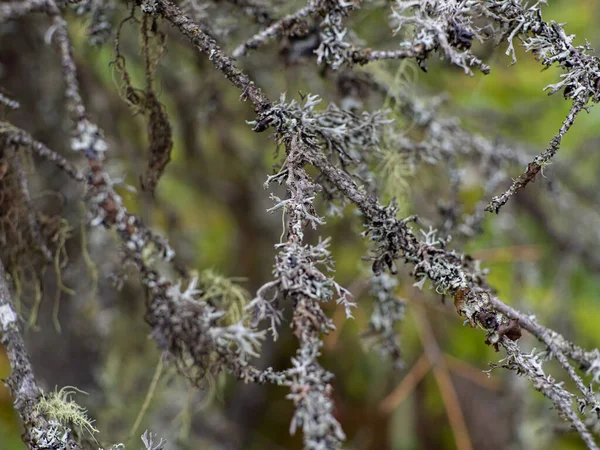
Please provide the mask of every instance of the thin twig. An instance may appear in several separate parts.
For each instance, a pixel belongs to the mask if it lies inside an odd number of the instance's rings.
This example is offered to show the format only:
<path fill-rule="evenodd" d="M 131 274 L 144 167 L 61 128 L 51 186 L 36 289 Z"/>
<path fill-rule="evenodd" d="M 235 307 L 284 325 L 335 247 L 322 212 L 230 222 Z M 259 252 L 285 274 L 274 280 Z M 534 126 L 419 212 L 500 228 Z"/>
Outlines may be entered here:
<path fill-rule="evenodd" d="M 552 159 L 559 149 L 564 136 L 574 123 L 577 116 L 584 108 L 585 105 L 577 101 L 573 104 L 557 135 L 551 140 L 549 145 L 546 150 L 539 155 L 535 157 L 533 161 L 528 164 L 526 171 L 513 181 L 512 185 L 500 196 L 495 196 L 486 207 L 486 211 L 498 213 L 502 206 L 506 204 L 512 196 L 531 182 L 535 180 L 537 174 L 545 167 L 550 164 Z"/>
<path fill-rule="evenodd" d="M 444 357 L 449 370 L 453 373 L 462 377 L 480 386 L 485 389 L 493 391 L 500 391 L 502 386 L 499 380 L 488 377 L 482 370 L 472 366 L 464 361 L 449 354 L 445 354 Z"/>
<path fill-rule="evenodd" d="M 256 112 L 260 112 L 266 110 L 269 105 L 269 101 L 263 92 L 250 80 L 248 76 L 238 69 L 233 60 L 223 52 L 214 39 L 210 37 L 181 12 L 177 6 L 166 0 L 157 0 L 158 11 L 163 17 L 179 29 L 181 33 L 187 37 L 198 50 L 208 55 L 214 66 L 223 73 L 226 78 L 235 86 L 242 91 L 242 99 L 249 99 L 254 106 Z"/>
<path fill-rule="evenodd" d="M 432 365 L 433 373 L 441 393 L 443 401 L 453 433 L 458 450 L 469 450 L 473 449 L 469 433 L 456 391 L 452 382 L 450 374 L 443 355 L 438 345 L 430 323 L 423 308 L 412 301 L 414 308 L 418 332 L 424 347 L 425 353 Z"/>
<path fill-rule="evenodd" d="M 232 54 L 234 58 L 238 58 L 247 54 L 250 50 L 254 50 L 266 44 L 271 39 L 284 33 L 291 28 L 296 25 L 304 18 L 316 13 L 314 2 L 310 1 L 308 5 L 295 12 L 280 19 L 275 22 L 268 27 L 253 36 L 242 44 L 235 48 Z"/>
<path fill-rule="evenodd" d="M 382 414 L 387 415 L 391 414 L 404 400 L 414 389 L 429 371 L 431 368 L 431 363 L 426 354 L 422 354 L 408 372 L 404 376 L 401 381 L 379 404 L 378 409 Z"/>
<path fill-rule="evenodd" d="M 133 425 L 132 426 L 128 435 L 127 441 L 130 442 L 136 433 L 139 426 L 150 404 L 155 393 L 158 382 L 162 373 L 163 365 L 163 357 L 164 356 L 160 355 L 155 371 L 147 392 L 143 403 Z"/>

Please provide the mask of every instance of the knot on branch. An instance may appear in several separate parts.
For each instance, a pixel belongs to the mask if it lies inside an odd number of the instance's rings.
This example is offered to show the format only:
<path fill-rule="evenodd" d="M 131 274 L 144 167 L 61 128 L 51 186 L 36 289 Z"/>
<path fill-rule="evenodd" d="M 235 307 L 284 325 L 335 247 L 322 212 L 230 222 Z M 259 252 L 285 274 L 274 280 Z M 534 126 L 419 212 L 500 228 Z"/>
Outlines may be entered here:
<path fill-rule="evenodd" d="M 469 325 L 474 328 L 479 326 L 487 331 L 486 344 L 493 345 L 496 351 L 499 351 L 499 346 L 502 342 L 503 336 L 512 341 L 517 341 L 521 336 L 521 329 L 518 318 L 509 319 L 501 313 L 495 310 L 492 305 L 490 295 L 487 291 L 468 288 L 458 288 L 454 294 L 454 304 L 459 315 L 466 316 L 465 325 Z"/>

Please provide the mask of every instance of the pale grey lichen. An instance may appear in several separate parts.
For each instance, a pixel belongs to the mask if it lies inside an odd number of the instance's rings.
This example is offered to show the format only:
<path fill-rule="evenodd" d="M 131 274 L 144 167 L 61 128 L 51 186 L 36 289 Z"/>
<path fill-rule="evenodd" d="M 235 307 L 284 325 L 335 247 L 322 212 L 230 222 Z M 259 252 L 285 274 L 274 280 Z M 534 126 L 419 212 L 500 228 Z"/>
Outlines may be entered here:
<path fill-rule="evenodd" d="M 305 450 L 332 450 L 341 448 L 341 444 L 346 437 L 338 421 L 332 414 L 334 406 L 331 396 L 332 388 L 330 384 L 334 375 L 324 370 L 318 363 L 319 352 L 323 342 L 313 336 L 302 341 L 301 347 L 292 361 L 292 368 L 288 370 L 291 377 L 290 386 L 290 394 L 286 397 L 293 401 L 296 408 L 290 426 L 290 433 L 294 434 L 298 428 L 302 429 Z"/>
<path fill-rule="evenodd" d="M 350 50 L 353 46 L 346 40 L 348 31 L 343 22 L 349 11 L 355 7 L 356 3 L 350 0 L 317 0 L 317 9 L 324 12 L 325 16 L 321 22 L 320 44 L 316 51 L 318 65 L 325 62 L 335 70 L 339 68 L 350 61 Z"/>
<path fill-rule="evenodd" d="M 392 10 L 392 19 L 395 25 L 395 33 L 403 33 L 409 40 L 402 42 L 401 47 L 418 50 L 417 63 L 425 70 L 425 60 L 430 52 L 436 51 L 451 63 L 460 67 L 468 74 L 472 74 L 471 67 L 477 67 L 484 73 L 489 73 L 489 67 L 473 54 L 471 48 L 473 39 L 483 40 L 482 32 L 474 23 L 474 13 L 480 2 L 475 0 L 396 0 Z"/>
<path fill-rule="evenodd" d="M 96 159 L 104 159 L 104 153 L 108 148 L 106 141 L 104 139 L 102 130 L 97 125 L 92 123 L 86 119 L 78 121 L 75 132 L 75 135 L 72 139 L 71 146 L 73 150 L 78 152 L 80 151 L 85 153 L 86 157 L 90 157 Z"/>
<path fill-rule="evenodd" d="M 2 304 L 0 307 L 0 326 L 2 330 L 6 330 L 10 326 L 17 321 L 17 316 L 10 304 Z"/>
<path fill-rule="evenodd" d="M 562 89 L 565 97 L 584 104 L 591 100 L 597 102 L 599 98 L 600 60 L 597 56 L 588 53 L 593 50 L 587 42 L 583 45 L 577 46 L 573 44 L 575 36 L 568 34 L 562 25 L 553 21 L 545 22 L 542 18 L 541 8 L 547 1 L 539 1 L 529 4 L 521 0 L 495 1 L 484 2 L 481 6 L 481 14 L 493 20 L 495 29 L 493 35 L 499 39 L 506 40 L 508 47 L 506 53 L 512 58 L 512 62 L 516 64 L 516 56 L 514 46 L 514 40 L 519 39 L 522 45 L 528 52 L 532 52 L 546 68 L 556 64 L 566 71 L 560 76 L 562 80 L 544 88 L 552 94 Z"/>
<path fill-rule="evenodd" d="M 156 13 L 157 5 L 157 4 L 156 0 L 142 0 L 141 5 L 141 9 L 143 13 L 152 14 Z"/>
<path fill-rule="evenodd" d="M 406 301 L 400 298 L 395 294 L 395 290 L 398 285 L 398 280 L 387 273 L 383 273 L 378 276 L 372 276 L 370 292 L 374 299 L 373 309 L 369 321 L 368 330 L 363 336 L 368 347 L 372 348 L 383 357 L 388 358 L 391 360 L 395 368 L 399 369 L 403 367 L 402 354 L 399 336 L 396 326 L 404 321 L 406 305 Z"/>
<path fill-rule="evenodd" d="M 41 450 L 60 450 L 68 448 L 70 437 L 70 430 L 56 420 L 50 420 L 45 428 L 39 428 L 35 427 L 30 430 L 30 435 L 33 443 Z"/>
<path fill-rule="evenodd" d="M 325 222 L 317 214 L 314 205 L 315 196 L 322 189 L 306 173 L 304 166 L 309 160 L 309 150 L 318 148 L 309 133 L 298 132 L 285 138 L 286 154 L 285 162 L 277 174 L 269 177 L 267 183 L 285 183 L 288 195 L 285 200 L 271 195 L 276 204 L 270 211 L 282 210 L 288 218 L 286 241 L 275 246 L 279 250 L 273 272 L 273 279 L 259 290 L 256 297 L 248 306 L 254 310 L 255 320 L 270 319 L 272 335 L 277 336 L 276 327 L 281 319 L 277 302 L 287 300 L 293 304 L 292 328 L 300 346 L 292 360 L 292 367 L 286 371 L 288 379 L 285 383 L 291 388 L 288 397 L 295 403 L 295 411 L 290 426 L 292 435 L 300 426 L 303 432 L 304 448 L 312 450 L 335 450 L 340 448 L 345 436 L 339 423 L 333 414 L 332 388 L 330 382 L 334 376 L 320 365 L 318 359 L 322 345 L 320 334 L 326 333 L 335 328 L 332 321 L 322 309 L 321 304 L 336 298 L 337 303 L 344 306 L 347 317 L 351 317 L 351 310 L 355 305 L 351 300 L 350 293 L 331 278 L 323 274 L 319 267 L 333 271 L 331 255 L 328 249 L 329 239 L 321 240 L 315 245 L 304 244 L 304 229 L 309 226 L 315 228 Z M 304 118 L 311 123 L 314 119 L 308 114 L 294 118 L 283 106 L 274 116 L 282 133 L 290 133 L 289 126 L 296 127 Z M 309 113 L 317 103 L 316 97 L 310 96 L 307 101 Z"/>
<path fill-rule="evenodd" d="M 145 446 L 146 450 L 163 450 L 165 445 L 166 445 L 166 441 L 165 440 L 161 438 L 159 442 L 155 444 L 154 441 L 155 437 L 152 433 L 147 430 L 143 433 L 142 437 L 142 441 Z"/>
<path fill-rule="evenodd" d="M 90 45 L 95 46 L 100 46 L 106 44 L 113 36 L 114 31 L 112 22 L 116 12 L 116 5 L 114 0 L 84 0 L 78 2 L 75 6 L 75 11 L 77 15 L 84 16 L 89 16 L 87 31 Z"/>
<path fill-rule="evenodd" d="M 229 325 L 223 323 L 227 312 L 221 308 L 220 298 L 203 299 L 204 288 L 198 285 L 198 277 L 193 277 L 184 288 L 181 279 L 174 284 L 159 277 L 155 271 L 145 267 L 143 283 L 148 287 L 151 296 L 148 316 L 148 320 L 153 329 L 153 336 L 159 345 L 176 364 L 182 373 L 195 383 L 201 382 L 208 373 L 217 373 L 223 369 L 243 372 L 247 369 L 251 359 L 257 357 L 265 332 L 255 330 L 248 326 L 248 320 L 244 317 L 237 323 Z"/>
<path fill-rule="evenodd" d="M 407 263 L 418 288 L 428 283 L 439 294 L 453 297 L 457 312 L 465 318 L 465 324 L 485 330 L 487 343 L 508 352 L 500 366 L 527 376 L 577 430 L 590 448 L 597 448 L 575 410 L 575 401 L 581 412 L 599 412 L 592 389 L 585 386 L 569 361 L 576 361 L 596 382 L 600 375 L 598 350 L 586 352 L 555 332 L 539 326 L 532 317 L 515 312 L 493 295 L 479 262 L 450 247 L 449 233 L 455 228 L 474 233 L 480 217 L 455 225 L 412 231 L 416 217 L 397 219 L 398 209 L 394 201 L 383 207 L 377 198 L 375 178 L 369 171 L 369 153 L 377 153 L 381 139 L 380 129 L 389 123 L 385 112 L 357 114 L 333 105 L 320 111 L 318 97 L 309 94 L 301 101 L 272 103 L 203 30 L 212 19 L 199 1 L 185 1 L 182 7 L 199 6 L 204 20 L 200 27 L 182 14 L 177 5 L 165 0 L 144 0 L 135 3 L 145 13 L 160 14 L 178 28 L 252 103 L 259 115 L 253 124 L 256 131 L 263 131 L 272 126 L 286 154 L 279 171 L 267 180 L 286 185 L 286 196 L 270 196 L 275 203 L 269 212 L 281 212 L 286 226 L 277 250 L 272 280 L 260 289 L 249 307 L 255 318 L 228 322 L 222 297 L 212 295 L 194 278 L 173 282 L 154 266 L 154 253 L 169 260 L 174 253 L 125 208 L 101 162 L 108 147 L 100 129 L 88 120 L 77 81 L 75 62 L 67 25 L 56 1 L 14 3 L 3 6 L 0 21 L 47 9 L 54 22 L 51 30 L 59 47 L 66 85 L 67 106 L 75 127 L 72 149 L 84 153 L 90 167 L 89 177 L 75 177 L 88 183 L 92 224 L 115 228 L 122 240 L 126 259 L 137 266 L 148 295 L 147 319 L 159 348 L 194 381 L 200 381 L 206 373 L 227 370 L 243 381 L 278 383 L 289 387 L 295 410 L 290 430 L 303 429 L 305 449 L 339 449 L 345 436 L 335 416 L 331 392 L 332 374 L 320 365 L 321 335 L 333 329 L 333 322 L 322 309 L 323 303 L 336 299 L 350 317 L 353 305 L 350 293 L 324 272 L 333 269 L 328 238 L 314 243 L 306 242 L 306 228 L 322 226 L 324 219 L 315 204 L 317 196 L 338 200 L 337 210 L 347 202 L 355 203 L 363 214 L 366 235 L 374 246 L 368 259 L 381 285 L 373 289 L 378 299 L 370 327 L 384 338 L 384 351 L 397 351 L 393 325 L 402 318 L 403 305 L 393 297 L 394 281 L 386 272 L 396 274 L 398 260 Z M 486 72 L 487 67 L 471 50 L 473 40 L 496 36 L 509 43 L 509 54 L 514 57 L 514 39 L 520 39 L 526 50 L 534 52 L 546 67 L 556 63 L 566 71 L 559 82 L 547 87 L 551 94 L 560 90 L 575 104 L 547 152 L 532 161 L 540 170 L 547 166 L 577 114 L 598 98 L 598 59 L 589 54 L 589 45 L 578 46 L 559 24 L 541 21 L 540 2 L 530 5 L 519 0 L 500 1 L 442 0 L 398 1 L 392 10 L 397 32 L 406 33 L 401 48 L 408 51 L 371 53 L 371 59 L 416 58 L 423 69 L 426 58 L 434 51 L 469 74 L 475 66 Z M 412 115 L 424 132 L 421 141 L 402 135 L 392 137 L 399 150 L 432 164 L 444 162 L 453 189 L 463 176 L 455 159 L 477 153 L 486 164 L 499 156 L 498 147 L 463 131 L 451 120 L 437 120 L 435 108 L 413 106 Z M 308 16 L 322 15 L 318 61 L 336 69 L 345 64 L 370 62 L 369 53 L 352 49 L 344 20 L 358 2 L 327 0 L 310 0 Z M 289 371 L 259 370 L 250 366 L 250 360 L 258 355 L 265 332 L 257 328 L 261 319 L 269 320 L 274 338 L 283 317 L 280 305 L 285 301 L 293 308 L 292 329 L 300 344 Z M 25 367 L 27 378 L 16 383 L 17 406 L 36 400 L 38 392 L 23 344 L 8 357 Z M 68 430 L 51 421 L 45 429 L 33 428 L 31 432 L 45 446 L 68 440 Z M 576 395 L 544 371 L 542 362 L 554 357 L 575 383 Z M 515 342 L 521 335 L 520 323 L 548 347 L 543 353 L 524 353 Z M 3 339 L 14 343 L 19 336 L 13 311 L 0 310 Z M 145 433 L 143 440 L 147 450 L 158 450 L 164 446 Z M 312 164 L 321 173 L 314 180 L 304 168 Z M 502 157 L 522 164 L 507 151 Z"/>

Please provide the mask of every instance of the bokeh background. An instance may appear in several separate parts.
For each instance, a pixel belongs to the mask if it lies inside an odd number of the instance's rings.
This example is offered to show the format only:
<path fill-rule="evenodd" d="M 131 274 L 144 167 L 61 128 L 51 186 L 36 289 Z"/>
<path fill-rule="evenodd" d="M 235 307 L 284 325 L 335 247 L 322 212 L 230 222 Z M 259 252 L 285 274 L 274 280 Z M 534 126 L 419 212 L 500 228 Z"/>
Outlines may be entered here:
<path fill-rule="evenodd" d="M 301 436 L 288 435 L 293 406 L 284 387 L 244 385 L 227 375 L 208 380 L 202 389 L 193 388 L 169 366 L 157 373 L 159 354 L 144 321 L 145 297 L 134 271 L 120 264 L 119 243 L 111 231 L 88 227 L 81 202 L 82 190 L 49 164 L 32 158 L 25 166 L 34 191 L 33 205 L 45 214 L 65 217 L 65 256 L 60 279 L 71 291 L 62 290 L 53 266 L 35 278 L 25 273 L 19 303 L 36 374 L 47 391 L 71 385 L 87 393 L 75 397 L 94 419 L 103 445 L 120 442 L 140 447 L 139 435 L 147 428 L 168 440 L 167 449 L 301 449 Z M 136 186 L 146 163 L 146 120 L 123 102 L 119 74 L 114 65 L 114 30 L 130 9 L 117 1 L 106 44 L 89 46 L 89 15 L 67 12 L 83 93 L 93 120 L 103 128 L 111 145 L 107 166 L 112 177 L 124 179 L 119 191 L 130 209 L 169 238 L 182 265 L 238 278 L 250 294 L 269 279 L 275 251 L 282 231 L 281 216 L 265 213 L 272 203 L 262 185 L 278 158 L 268 133 L 256 134 L 245 121 L 254 119 L 252 110 L 202 55 L 197 53 L 167 24 L 160 25 L 167 36 L 167 50 L 155 73 L 159 93 L 173 126 L 174 146 L 171 161 L 153 198 L 126 188 Z M 397 330 L 402 340 L 404 368 L 399 370 L 363 345 L 361 334 L 366 330 L 373 303 L 368 291 L 369 265 L 360 259 L 369 251 L 353 208 L 347 208 L 343 218 L 330 218 L 317 234 L 332 237 L 337 281 L 354 293 L 360 306 L 350 322 L 334 304 L 325 306 L 339 328 L 326 338 L 321 363 L 334 374 L 336 413 L 348 437 L 347 449 L 454 449 L 466 431 L 474 449 L 579 449 L 584 445 L 556 416 L 549 402 L 513 373 L 483 373 L 503 356 L 484 344 L 482 334 L 463 325 L 450 300 L 444 304 L 433 291 L 415 289 L 406 269 L 400 269 L 398 295 L 408 300 L 406 318 Z M 487 215 L 482 234 L 450 244 L 480 259 L 490 271 L 489 280 L 503 301 L 536 315 L 538 320 L 588 348 L 600 347 L 600 277 L 598 148 L 600 110 L 580 115 L 553 164 L 499 215 Z M 426 74 L 409 62 L 377 62 L 361 69 L 391 83 L 401 79 L 403 88 L 424 97 L 448 94 L 440 116 L 458 117 L 465 128 L 494 140 L 519 143 L 534 154 L 542 150 L 557 131 L 570 106 L 559 94 L 548 97 L 542 88 L 558 79 L 559 70 L 542 68 L 533 56 L 517 49 L 518 63 L 511 66 L 504 47 L 485 45 L 475 49 L 492 68 L 491 74 L 470 76 L 434 57 Z M 62 80 L 56 51 L 47 42 L 50 24 L 46 16 L 34 16 L 0 26 L 0 84 L 22 107 L 3 116 L 68 158 L 69 126 L 62 98 Z M 301 55 L 291 42 L 268 44 L 239 63 L 273 99 L 286 90 L 290 99 L 298 92 L 321 94 L 325 104 L 342 100 L 336 74 L 318 67 L 313 56 Z M 426 225 L 439 223 L 438 203 L 448 195 L 447 168 L 424 164 L 402 172 L 402 183 L 388 182 L 386 193 L 400 198 L 402 214 L 420 214 Z M 600 47 L 600 4 L 592 0 L 555 0 L 544 11 L 544 19 L 567 23 L 567 30 L 577 35 L 576 42 Z M 195 14 L 210 16 L 212 31 L 228 52 L 258 29 L 257 24 L 227 2 L 210 3 Z M 385 7 L 357 10 L 349 21 L 357 36 L 373 48 L 395 48 L 398 41 L 387 26 L 389 11 Z M 22 449 L 20 425 L 7 390 L 0 385 L 0 449 Z M 134 85 L 143 87 L 144 75 L 137 24 L 123 24 L 120 46 Z M 295 351 L 296 341 L 285 324 L 278 342 L 266 341 L 259 365 L 285 368 Z M 458 195 L 467 212 L 479 203 L 483 182 L 477 173 L 468 173 Z M 380 109 L 387 99 L 373 94 L 364 96 L 364 108 Z M 280 14 L 302 7 L 302 1 L 290 1 L 277 7 Z M 9 363 L 0 352 L 0 378 L 10 375 Z M 527 334 L 519 341 L 525 349 L 540 346 Z M 132 430 L 144 402 L 149 406 L 133 434 Z M 124 283 L 120 291 L 113 284 L 115 277 Z M 34 300 L 36 289 L 40 294 L 39 312 Z M 456 420 L 464 416 L 465 429 Z"/>

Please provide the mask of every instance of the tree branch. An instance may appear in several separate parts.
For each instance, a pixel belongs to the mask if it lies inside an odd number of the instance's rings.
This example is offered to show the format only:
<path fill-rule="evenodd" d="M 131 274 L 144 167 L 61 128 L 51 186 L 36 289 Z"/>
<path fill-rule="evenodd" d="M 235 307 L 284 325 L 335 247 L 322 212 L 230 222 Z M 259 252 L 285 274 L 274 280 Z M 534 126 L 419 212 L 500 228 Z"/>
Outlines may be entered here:
<path fill-rule="evenodd" d="M 41 398 L 42 392 L 35 378 L 29 356 L 18 323 L 19 319 L 14 309 L 6 274 L 2 263 L 0 260 L 0 341 L 5 348 L 11 368 L 11 374 L 6 383 L 14 400 L 14 406 L 22 421 L 25 431 L 21 438 L 30 450 L 38 450 L 44 448 L 66 448 L 77 450 L 81 448 L 74 439 L 70 430 L 65 428 L 61 433 L 57 432 L 62 428 L 60 424 L 48 422 L 38 411 L 37 407 Z"/>

